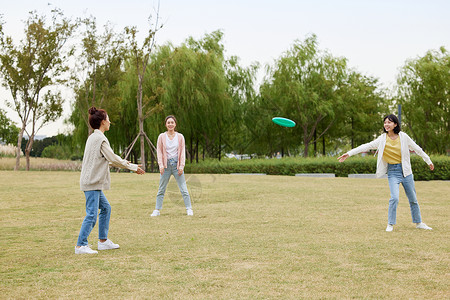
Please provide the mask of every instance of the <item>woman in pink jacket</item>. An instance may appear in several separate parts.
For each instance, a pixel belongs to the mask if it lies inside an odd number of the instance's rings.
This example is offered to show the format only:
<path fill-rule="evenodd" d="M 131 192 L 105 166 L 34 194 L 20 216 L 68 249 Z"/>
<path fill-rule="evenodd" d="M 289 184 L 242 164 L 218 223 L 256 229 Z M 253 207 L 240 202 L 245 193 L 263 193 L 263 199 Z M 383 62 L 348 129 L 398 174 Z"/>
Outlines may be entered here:
<path fill-rule="evenodd" d="M 151 215 L 153 217 L 159 216 L 162 208 L 165 191 L 171 175 L 175 177 L 179 188 L 182 195 L 188 216 L 193 216 L 193 212 L 189 193 L 187 187 L 183 170 L 185 165 L 185 141 L 184 136 L 176 131 L 176 127 L 177 123 L 176 118 L 172 115 L 170 115 L 165 118 L 165 124 L 167 131 L 159 135 L 157 143 L 157 155 L 160 172 L 160 181 L 156 201 L 156 205 L 155 209 Z"/>

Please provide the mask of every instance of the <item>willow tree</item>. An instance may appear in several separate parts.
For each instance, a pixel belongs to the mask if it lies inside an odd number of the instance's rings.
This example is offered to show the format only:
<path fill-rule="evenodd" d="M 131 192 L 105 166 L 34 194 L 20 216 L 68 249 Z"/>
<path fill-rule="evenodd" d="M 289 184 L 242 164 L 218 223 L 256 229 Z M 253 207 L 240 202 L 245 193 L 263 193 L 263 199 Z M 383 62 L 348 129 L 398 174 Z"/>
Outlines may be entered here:
<path fill-rule="evenodd" d="M 55 91 L 55 86 L 66 81 L 64 77 L 68 69 L 67 62 L 73 51 L 66 51 L 64 46 L 75 29 L 76 25 L 66 18 L 60 10 L 54 8 L 49 25 L 44 15 L 40 16 L 35 12 L 31 12 L 25 23 L 25 37 L 16 45 L 11 37 L 6 37 L 3 32 L 3 24 L 0 25 L 0 58 L 1 62 L 0 69 L 3 80 L 3 85 L 10 90 L 13 102 L 6 103 L 16 111 L 21 120 L 20 129 L 17 141 L 16 163 L 15 170 L 19 170 L 20 160 L 20 152 L 23 135 L 25 131 L 29 137 L 26 148 L 27 171 L 30 167 L 29 156 L 36 133 L 45 125 L 61 117 L 63 100 L 59 91 Z M 27 131 L 27 126 L 31 126 L 31 130 Z"/>
<path fill-rule="evenodd" d="M 226 140 L 224 141 L 230 150 L 238 151 L 240 154 L 244 154 L 252 144 L 254 138 L 260 134 L 254 124 L 261 120 L 252 110 L 252 105 L 257 97 L 255 85 L 257 73 L 260 67 L 258 63 L 254 63 L 247 67 L 240 65 L 239 57 L 233 56 L 225 61 L 225 67 L 228 86 L 227 92 L 232 100 L 231 116 L 229 126 L 226 131 Z"/>
<path fill-rule="evenodd" d="M 210 156 L 220 155 L 222 134 L 226 127 L 226 123 L 231 121 L 230 117 L 232 101 L 227 92 L 227 81 L 225 73 L 223 57 L 223 46 L 220 42 L 222 34 L 219 30 L 197 41 L 189 37 L 186 42 L 178 47 L 168 44 L 161 48 L 158 59 L 161 63 L 162 86 L 164 93 L 161 97 L 165 114 L 176 114 L 180 127 L 183 132 L 190 147 L 191 162 L 195 151 L 198 161 L 199 142 L 203 142 L 203 150 L 207 151 Z"/>
<path fill-rule="evenodd" d="M 274 67 L 268 67 L 268 75 L 261 88 L 261 96 L 268 104 L 273 106 L 273 111 L 296 121 L 298 126 L 293 131 L 294 136 L 301 137 L 303 142 L 303 156 L 308 156 L 310 143 L 319 138 L 333 125 L 336 112 L 340 111 L 343 104 L 341 91 L 345 84 L 345 79 L 347 75 L 346 60 L 342 58 L 336 58 L 325 51 L 318 50 L 317 36 L 311 35 L 302 42 L 298 41 L 276 61 Z M 324 121 L 326 117 L 329 117 L 321 133 L 314 138 L 314 134 L 318 127 L 319 123 Z"/>
<path fill-rule="evenodd" d="M 398 95 L 399 103 L 402 104 L 402 120 L 405 130 L 410 132 L 419 145 L 428 151 L 443 154 L 450 149 L 450 53 L 443 47 L 438 50 L 430 50 L 422 57 L 407 61 L 401 70 L 398 79 Z"/>

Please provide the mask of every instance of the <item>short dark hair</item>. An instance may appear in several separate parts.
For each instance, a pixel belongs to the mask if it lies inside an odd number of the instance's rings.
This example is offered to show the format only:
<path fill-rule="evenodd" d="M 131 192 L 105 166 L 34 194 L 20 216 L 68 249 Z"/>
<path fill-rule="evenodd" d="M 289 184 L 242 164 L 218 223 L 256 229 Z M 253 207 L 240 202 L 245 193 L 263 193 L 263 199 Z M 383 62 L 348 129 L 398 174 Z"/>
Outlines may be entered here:
<path fill-rule="evenodd" d="M 398 119 L 395 115 L 391 114 L 384 117 L 383 122 L 387 119 L 388 119 L 392 122 L 396 123 L 397 125 L 393 130 L 395 134 L 398 134 L 401 130 L 400 123 Z M 383 126 L 383 130 L 386 134 L 387 132 Z"/>
<path fill-rule="evenodd" d="M 107 114 L 105 110 L 101 109 L 97 109 L 96 107 L 92 106 L 89 110 L 89 122 L 90 126 L 94 129 L 99 129 L 102 121 L 107 119 Z"/>

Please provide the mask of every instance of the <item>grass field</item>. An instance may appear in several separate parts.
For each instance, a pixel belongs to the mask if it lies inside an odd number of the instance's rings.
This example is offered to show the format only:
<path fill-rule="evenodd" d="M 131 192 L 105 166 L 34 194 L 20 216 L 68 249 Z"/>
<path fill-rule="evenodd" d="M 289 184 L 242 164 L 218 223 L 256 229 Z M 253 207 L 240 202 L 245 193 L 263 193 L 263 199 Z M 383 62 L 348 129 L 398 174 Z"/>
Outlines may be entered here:
<path fill-rule="evenodd" d="M 103 251 L 96 255 L 74 255 L 74 248 L 84 214 L 84 194 L 78 189 L 79 172 L 24 172 L 0 171 L 0 288 L 1 298 L 57 298 L 216 299 L 314 299 L 323 298 L 436 299 L 448 298 L 450 294 L 450 251 L 449 238 L 450 222 L 449 181 L 415 182 L 424 221 L 435 230 L 429 231 L 416 230 L 412 223 L 405 194 L 401 191 L 397 225 L 392 233 L 385 232 L 389 192 L 386 179 L 313 178 L 277 176 L 213 175 L 186 175 L 193 199 L 194 217 L 186 216 L 182 201 L 173 179 L 169 185 L 162 215 L 156 218 L 148 217 L 154 207 L 159 177 L 155 174 L 138 175 L 125 173 L 112 173 L 112 190 L 104 192 L 112 205 L 112 213 L 109 237 L 121 246 L 119 250 Z M 98 229 L 97 224 L 88 240 L 96 250 Z"/>

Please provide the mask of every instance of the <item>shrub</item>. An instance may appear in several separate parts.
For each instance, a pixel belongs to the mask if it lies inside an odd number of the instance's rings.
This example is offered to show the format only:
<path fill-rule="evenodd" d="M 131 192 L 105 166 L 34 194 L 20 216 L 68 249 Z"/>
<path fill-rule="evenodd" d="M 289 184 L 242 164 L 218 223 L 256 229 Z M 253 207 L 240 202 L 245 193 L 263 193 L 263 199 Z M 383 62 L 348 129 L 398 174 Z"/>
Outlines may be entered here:
<path fill-rule="evenodd" d="M 71 148 L 69 146 L 59 145 L 52 145 L 45 147 L 43 151 L 42 152 L 41 157 L 48 158 L 53 158 L 61 160 L 64 160 L 71 159 L 73 155 Z"/>
<path fill-rule="evenodd" d="M 294 175 L 298 173 L 333 173 L 338 177 L 346 177 L 350 174 L 376 174 L 376 162 L 377 158 L 372 156 L 364 157 L 356 156 L 348 159 L 343 163 L 339 163 L 335 157 L 309 158 L 302 158 L 264 159 L 236 160 L 237 159 L 207 160 L 198 163 L 187 164 L 184 170 L 188 173 L 212 173 L 219 174 L 242 173 L 265 173 L 269 175 Z M 432 156 L 431 158 L 435 166 L 435 170 L 432 173 L 420 156 L 412 155 L 411 160 L 415 180 L 450 180 L 450 157 L 442 156 Z"/>

